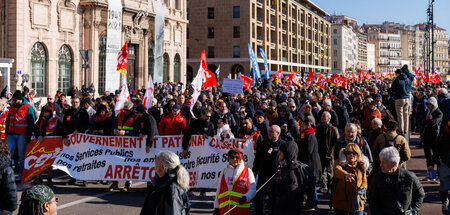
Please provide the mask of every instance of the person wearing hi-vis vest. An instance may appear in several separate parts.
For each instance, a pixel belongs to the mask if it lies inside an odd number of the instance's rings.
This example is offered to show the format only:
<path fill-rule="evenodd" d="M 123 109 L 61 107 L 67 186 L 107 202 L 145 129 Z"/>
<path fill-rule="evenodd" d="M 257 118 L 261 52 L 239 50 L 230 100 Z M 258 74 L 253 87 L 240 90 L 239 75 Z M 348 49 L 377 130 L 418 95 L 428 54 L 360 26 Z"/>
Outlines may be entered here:
<path fill-rule="evenodd" d="M 133 105 L 133 103 L 129 101 L 124 102 L 124 107 L 120 112 L 113 124 L 113 132 L 115 136 L 138 136 L 140 126 L 137 123 L 137 118 Z M 109 188 L 112 192 L 112 190 L 117 190 L 118 188 L 118 181 L 113 181 L 113 182 Z M 129 190 L 131 185 L 131 181 L 127 181 L 124 186 L 123 191 L 127 191 Z"/>
<path fill-rule="evenodd" d="M 256 194 L 256 184 L 254 175 L 251 169 L 246 167 L 243 162 L 243 151 L 239 149 L 230 149 L 228 153 L 229 165 L 220 173 L 219 182 L 214 203 L 214 215 L 222 215 L 230 211 L 228 214 L 233 215 L 238 215 L 249 214 L 250 208 L 250 202 Z"/>
<path fill-rule="evenodd" d="M 19 164 L 19 174 L 15 181 L 20 181 L 22 174 L 24 166 L 25 152 L 27 143 L 29 142 L 31 137 L 35 119 L 34 111 L 31 105 L 24 99 L 22 94 L 20 90 L 16 90 L 12 97 L 12 101 L 9 113 L 6 120 L 6 132 L 5 132 L 11 154 L 13 154 L 17 146 L 18 150 L 19 162 L 15 162 Z"/>
<path fill-rule="evenodd" d="M 61 131 L 62 123 L 56 112 L 54 113 L 56 109 L 54 103 L 48 103 L 41 108 L 41 116 L 38 120 L 34 126 L 33 133 L 35 138 L 40 142 L 42 142 L 44 137 L 51 136 L 61 136 Z M 52 185 L 52 168 L 50 167 L 46 169 L 47 175 L 47 181 L 49 185 Z M 36 177 L 36 182 L 40 184 L 42 183 L 42 173 Z"/>
<path fill-rule="evenodd" d="M 6 121 L 9 111 L 9 110 L 7 107 L 7 101 L 4 97 L 0 99 L 0 139 L 6 139 L 5 130 L 6 132 Z"/>

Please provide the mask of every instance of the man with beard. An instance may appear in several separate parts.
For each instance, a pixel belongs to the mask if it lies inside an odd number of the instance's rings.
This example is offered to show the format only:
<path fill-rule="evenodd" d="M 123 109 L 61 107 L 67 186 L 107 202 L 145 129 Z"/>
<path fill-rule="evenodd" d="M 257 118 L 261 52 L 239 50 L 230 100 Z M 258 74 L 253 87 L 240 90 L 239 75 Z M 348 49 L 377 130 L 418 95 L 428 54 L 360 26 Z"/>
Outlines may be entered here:
<path fill-rule="evenodd" d="M 333 174 L 333 161 L 334 163 L 333 155 L 334 147 L 336 143 L 337 139 L 339 139 L 339 133 L 336 127 L 335 127 L 330 123 L 331 117 L 328 111 L 324 111 L 322 115 L 321 122 L 318 126 L 316 131 L 316 135 L 318 143 L 319 149 L 319 153 L 322 166 L 322 187 L 319 191 L 323 193 L 327 192 L 330 185 Z"/>
<path fill-rule="evenodd" d="M 218 109 L 211 117 L 211 119 L 210 119 L 215 128 L 217 129 L 217 123 L 219 119 L 227 118 L 229 123 L 232 128 L 236 125 L 236 123 L 233 116 L 232 115 L 228 110 L 227 105 L 223 100 L 219 100 L 218 105 Z"/>
<path fill-rule="evenodd" d="M 206 108 L 202 108 L 201 111 L 201 117 L 198 119 L 193 119 L 183 137 L 182 146 L 183 152 L 183 156 L 186 157 L 188 153 L 189 146 L 189 142 L 191 138 L 192 135 L 196 135 L 197 134 L 213 137 L 215 136 L 215 130 L 213 125 L 211 121 L 210 120 L 211 116 L 211 112 L 210 110 Z"/>
<path fill-rule="evenodd" d="M 20 181 L 22 174 L 24 166 L 25 152 L 27 143 L 29 142 L 31 137 L 35 119 L 34 110 L 32 106 L 24 98 L 20 90 L 16 90 L 13 95 L 10 110 L 6 119 L 6 136 L 8 144 L 10 150 L 12 155 L 13 155 L 17 146 L 18 150 L 19 162 L 15 162 L 19 164 L 19 174 L 17 179 L 16 177 L 16 181 Z"/>
<path fill-rule="evenodd" d="M 90 124 L 89 120 L 89 116 L 86 110 L 81 107 L 80 98 L 78 97 L 72 97 L 71 101 L 72 105 L 64 114 L 62 125 L 62 133 L 63 143 L 67 146 L 69 146 L 68 135 L 75 133 L 83 133 L 89 129 Z M 74 178 L 70 178 L 69 184 L 75 184 L 76 180 Z M 83 181 L 84 187 L 87 183 Z"/>

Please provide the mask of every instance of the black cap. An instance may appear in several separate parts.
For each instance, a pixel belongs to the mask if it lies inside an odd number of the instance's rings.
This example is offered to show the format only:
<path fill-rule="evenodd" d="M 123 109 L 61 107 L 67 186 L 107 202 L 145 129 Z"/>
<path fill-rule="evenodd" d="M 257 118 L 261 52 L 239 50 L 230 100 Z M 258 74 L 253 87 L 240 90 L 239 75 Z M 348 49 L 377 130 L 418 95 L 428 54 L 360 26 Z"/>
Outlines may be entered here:
<path fill-rule="evenodd" d="M 136 112 L 142 113 L 146 112 L 146 108 L 143 106 L 145 105 L 139 104 L 135 109 Z"/>
<path fill-rule="evenodd" d="M 264 112 L 261 110 L 257 110 L 255 113 L 255 117 L 258 116 L 263 116 L 264 118 Z"/>
<path fill-rule="evenodd" d="M 21 100 L 23 98 L 22 94 L 20 90 L 16 90 L 13 95 L 12 98 L 14 99 Z"/>
<path fill-rule="evenodd" d="M 180 105 L 179 104 L 175 104 L 172 109 L 172 110 L 177 111 L 181 109 Z"/>

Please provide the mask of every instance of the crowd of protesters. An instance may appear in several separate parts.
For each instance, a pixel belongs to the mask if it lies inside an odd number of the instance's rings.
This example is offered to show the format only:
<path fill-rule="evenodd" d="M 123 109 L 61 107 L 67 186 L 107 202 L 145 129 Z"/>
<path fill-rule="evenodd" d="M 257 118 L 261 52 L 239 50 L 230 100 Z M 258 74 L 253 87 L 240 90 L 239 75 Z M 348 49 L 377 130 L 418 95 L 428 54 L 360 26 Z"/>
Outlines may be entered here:
<path fill-rule="evenodd" d="M 395 78 L 378 81 L 363 81 L 349 82 L 346 86 L 319 88 L 305 82 L 300 86 L 264 79 L 242 94 L 223 93 L 221 87 L 203 88 L 191 111 L 191 96 L 194 90 L 189 84 L 175 83 L 156 84 L 154 91 L 154 98 L 148 111 L 141 103 L 146 90 L 135 90 L 130 86 L 131 98 L 116 117 L 114 107 L 120 91 L 106 92 L 96 97 L 93 87 L 69 90 L 67 96 L 61 92 L 48 95 L 47 102 L 33 102 L 29 88 L 6 95 L 0 102 L 1 138 L 6 139 L 10 150 L 0 151 L 0 159 L 4 153 L 14 155 L 17 149 L 17 157 L 13 157 L 19 181 L 22 176 L 25 147 L 32 138 L 42 139 L 46 136 L 62 136 L 63 143 L 67 143 L 67 136 L 75 132 L 99 135 L 130 136 L 148 136 L 145 150 L 149 153 L 154 135 L 183 135 L 181 158 L 189 153 L 190 136 L 198 134 L 225 139 L 236 138 L 253 138 L 255 158 L 252 169 L 246 172 L 258 179 L 250 178 L 255 184 L 247 184 L 247 189 L 240 192 L 252 192 L 235 201 L 236 205 L 249 206 L 249 202 L 254 203 L 256 214 L 262 214 L 269 209 L 274 215 L 281 211 L 288 214 L 298 214 L 307 209 L 314 209 L 318 194 L 308 195 L 301 190 L 307 189 L 304 174 L 313 174 L 314 189 L 328 196 L 335 214 L 362 214 L 369 209 L 372 214 L 401 214 L 419 212 L 425 193 L 417 177 L 407 169 L 406 163 L 411 157 L 408 132 L 419 133 L 425 154 L 429 180 L 439 182 L 443 214 L 448 212 L 448 192 L 450 185 L 450 95 L 446 84 L 413 84 L 414 77 L 406 66 L 395 71 Z M 170 155 L 165 154 L 163 165 L 171 165 L 158 175 L 171 183 L 176 181 L 179 162 L 173 161 Z M 231 151 L 229 171 L 222 176 L 237 180 L 240 176 L 233 171 L 242 171 L 243 166 L 239 151 Z M 226 211 L 221 208 L 220 192 L 228 186 L 230 190 L 233 184 L 219 184 L 215 204 L 215 213 L 222 214 Z M 159 199 L 154 188 L 147 197 L 145 211 L 152 211 L 157 203 L 150 200 Z M 51 169 L 37 178 L 34 183 L 43 183 L 42 176 L 47 175 L 47 184 L 52 184 Z M 187 214 L 185 194 L 177 197 L 183 204 L 176 207 Z M 184 180 L 176 189 L 179 194 L 188 191 Z M 0 169 L 3 173 L 0 177 L 9 177 L 11 170 Z M 16 205 L 12 204 L 0 210 L 15 210 Z M 110 189 L 118 189 L 118 182 L 112 182 Z M 126 182 L 123 190 L 129 190 L 131 182 Z M 438 170 L 439 179 L 431 176 Z M 255 195 L 254 185 L 261 190 Z M 157 188 L 157 182 L 148 184 Z M 74 178 L 69 183 L 77 183 Z M 13 186 L 9 183 L 1 186 Z"/>

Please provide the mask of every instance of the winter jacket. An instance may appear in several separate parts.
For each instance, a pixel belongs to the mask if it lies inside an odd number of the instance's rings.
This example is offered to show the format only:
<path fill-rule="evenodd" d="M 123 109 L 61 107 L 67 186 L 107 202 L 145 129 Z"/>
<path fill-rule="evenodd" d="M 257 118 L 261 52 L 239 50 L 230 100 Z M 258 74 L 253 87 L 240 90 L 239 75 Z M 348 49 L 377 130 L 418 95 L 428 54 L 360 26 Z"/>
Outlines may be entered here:
<path fill-rule="evenodd" d="M 276 123 L 278 116 L 278 112 L 277 110 L 271 111 L 272 110 L 268 110 L 265 112 L 265 116 L 269 121 L 270 125 L 272 125 Z"/>
<path fill-rule="evenodd" d="M 325 124 L 321 123 L 317 128 L 316 131 L 316 135 L 318 143 L 318 149 L 320 157 L 324 162 L 325 158 L 326 160 L 333 159 L 334 155 L 333 153 L 336 142 L 339 138 L 339 133 L 336 127 L 333 126 L 329 123 Z"/>
<path fill-rule="evenodd" d="M 216 133 L 215 138 L 222 139 L 220 140 L 229 139 L 235 139 L 234 135 L 231 130 L 228 124 L 224 124 L 221 128 L 218 128 Z"/>
<path fill-rule="evenodd" d="M 287 122 L 288 127 L 289 131 L 294 138 L 297 138 L 299 135 L 300 134 L 298 125 L 294 118 L 293 119 L 292 115 L 288 109 L 288 107 L 286 106 L 281 106 L 280 109 L 284 109 L 286 112 L 286 113 L 285 117 L 281 117 L 281 115 L 280 114 L 278 118 L 276 123 L 277 125 L 279 121 L 283 120 Z"/>
<path fill-rule="evenodd" d="M 35 112 L 33 108 L 33 105 L 30 105 L 27 109 L 26 118 L 28 126 L 27 125 L 27 130 L 25 136 L 25 140 L 27 144 L 29 142 L 31 138 L 36 117 Z M 11 114 L 11 108 L 13 107 L 10 107 L 10 111 L 9 112 L 6 120 L 5 131 L 6 139 L 9 133 L 10 118 Z M 27 99 L 23 97 L 23 101 L 19 108 L 18 106 L 16 109 L 18 111 L 20 108 L 21 107 L 26 104 L 29 103 Z"/>
<path fill-rule="evenodd" d="M 289 215 L 300 214 L 301 208 L 301 202 L 302 202 L 300 193 L 301 191 L 301 182 L 298 180 L 296 171 L 299 171 L 300 164 L 297 159 L 298 153 L 298 148 L 295 142 L 286 142 L 280 146 L 280 151 L 282 151 L 284 156 L 284 160 L 280 162 L 280 171 L 276 185 L 275 192 L 275 211 L 279 214 Z"/>
<path fill-rule="evenodd" d="M 340 131 L 344 131 L 345 129 L 345 127 L 349 120 L 349 115 L 346 106 L 335 106 L 334 109 L 338 117 L 338 125 L 336 126 Z"/>
<path fill-rule="evenodd" d="M 0 154 L 0 204 L 0 215 L 8 215 L 12 213 L 17 207 L 17 196 L 14 172 L 10 166 L 9 167 L 10 161 L 10 157 L 6 154 Z"/>
<path fill-rule="evenodd" d="M 149 114 L 144 112 L 142 116 L 136 119 L 136 123 L 139 127 L 139 131 L 138 133 L 143 135 L 147 135 L 147 137 L 146 146 L 152 147 L 151 146 L 153 145 L 153 141 L 155 136 L 158 135 L 158 130 L 157 126 L 156 121 L 153 116 Z"/>
<path fill-rule="evenodd" d="M 369 172 L 369 174 L 372 169 L 373 158 L 372 155 L 371 150 L 366 140 L 358 135 L 355 140 L 351 141 L 350 141 L 345 138 L 345 134 L 344 136 L 340 137 L 337 142 L 335 148 L 334 153 L 334 157 L 336 160 L 339 156 L 339 153 L 341 149 L 346 147 L 349 143 L 353 143 L 357 144 L 360 148 L 362 152 L 368 159 L 370 164 L 368 170 Z"/>
<path fill-rule="evenodd" d="M 388 174 L 380 172 L 375 174 L 369 189 L 370 190 L 368 200 L 369 202 L 371 215 L 399 215 L 404 214 L 401 210 L 405 211 L 411 209 L 418 212 L 422 204 L 425 194 L 422 186 L 415 174 L 403 168 L 398 168 L 396 172 L 392 174 Z"/>
<path fill-rule="evenodd" d="M 91 126 L 88 132 L 90 134 L 94 134 L 99 135 L 108 136 L 112 134 L 112 125 L 114 121 L 114 117 L 112 114 L 112 112 L 109 112 L 107 117 L 103 119 L 95 115 L 93 116 Z M 103 133 L 101 134 L 97 133 L 101 130 L 103 130 Z"/>
<path fill-rule="evenodd" d="M 366 108 L 364 112 L 363 128 L 365 129 L 372 130 L 372 126 L 371 124 L 373 119 L 378 118 L 382 119 L 381 118 L 381 113 L 378 109 L 372 110 L 369 109 L 371 108 Z"/>
<path fill-rule="evenodd" d="M 258 131 L 260 131 L 264 139 L 267 139 L 268 138 L 269 122 L 266 118 L 263 123 L 259 124 L 255 121 L 257 120 L 253 121 L 255 122 L 254 124 L 256 127 Z"/>
<path fill-rule="evenodd" d="M 186 130 L 186 119 L 180 114 L 176 115 L 178 116 L 173 116 L 170 112 L 170 114 L 163 116 L 163 117 L 160 122 L 158 128 L 158 133 L 163 136 L 166 135 L 179 135 L 183 134 Z"/>
<path fill-rule="evenodd" d="M 65 138 L 70 134 L 71 134 L 76 130 L 80 133 L 84 133 L 89 129 L 90 125 L 89 116 L 87 112 L 84 108 L 79 107 L 78 109 L 72 108 L 68 109 L 64 115 L 63 119 L 62 128 L 62 137 Z"/>
<path fill-rule="evenodd" d="M 280 145 L 287 143 L 280 139 L 274 142 L 270 139 L 266 139 L 256 146 L 256 152 L 253 167 L 253 172 L 258 175 L 260 179 L 266 177 L 271 177 L 277 170 L 279 164 L 278 157 L 278 153 Z"/>
<path fill-rule="evenodd" d="M 409 160 L 411 156 L 411 153 L 410 148 L 408 142 L 405 137 L 402 136 L 397 134 L 396 131 L 389 131 L 384 134 L 381 134 L 376 138 L 374 143 L 371 149 L 374 160 L 374 165 L 378 165 L 379 163 L 379 154 L 383 148 L 391 146 L 386 142 L 389 141 L 393 141 L 394 145 L 395 148 L 399 151 L 400 157 L 400 163 L 405 162 Z"/>
<path fill-rule="evenodd" d="M 191 123 L 188 128 L 184 134 L 182 144 L 182 148 L 186 150 L 188 149 L 190 140 L 192 135 L 197 134 L 205 135 L 210 137 L 214 137 L 216 133 L 212 122 L 211 121 L 207 121 L 200 119 L 193 119 L 195 120 L 191 120 Z"/>
<path fill-rule="evenodd" d="M 155 177 L 151 183 L 150 190 L 147 195 L 142 209 L 140 215 L 186 215 L 190 214 L 190 202 L 187 194 L 185 190 L 180 187 L 177 183 L 177 177 L 175 173 L 167 173 L 163 178 Z"/>
<path fill-rule="evenodd" d="M 412 82 L 411 81 L 407 76 L 406 74 L 402 73 L 394 80 L 391 86 L 391 90 L 393 93 L 394 99 L 396 99 L 409 98 L 412 86 L 411 85 Z"/>
<path fill-rule="evenodd" d="M 217 191 L 216 194 L 214 202 L 214 208 L 219 208 L 219 204 L 218 202 L 219 196 L 219 192 L 221 189 L 221 184 L 222 176 L 225 175 L 225 181 L 229 181 L 226 179 L 233 179 L 229 182 L 234 182 L 239 178 L 240 174 L 244 169 L 245 166 L 243 161 L 240 161 L 242 162 L 235 167 L 228 165 L 227 166 L 223 171 L 221 171 L 217 181 L 218 181 Z M 244 195 L 246 198 L 248 203 L 249 202 L 255 197 L 256 193 L 256 182 L 255 177 L 252 170 L 248 167 L 248 191 Z M 232 190 L 232 188 L 233 184 L 231 183 L 232 184 L 227 183 L 228 190 Z"/>
<path fill-rule="evenodd" d="M 316 182 L 320 181 L 321 172 L 322 174 L 322 169 L 321 162 L 318 149 L 318 143 L 315 135 L 312 133 L 313 134 L 308 134 L 303 137 L 304 138 L 299 138 L 298 147 L 299 151 L 298 156 L 299 161 L 308 165 L 312 170 L 316 178 Z"/>
<path fill-rule="evenodd" d="M 339 161 L 335 162 L 333 171 L 334 175 L 334 185 L 331 199 L 333 207 L 337 209 L 342 210 L 352 213 L 364 210 L 364 203 L 366 199 L 366 196 L 361 197 L 362 205 L 356 210 L 352 209 L 353 202 L 357 195 L 357 190 L 363 188 L 367 189 L 368 187 L 366 173 L 369 166 L 369 161 L 366 156 L 362 155 L 359 161 L 354 164 L 349 163 L 344 152 L 345 149 L 341 149 L 339 156 Z M 351 182 L 346 182 L 344 177 L 348 174 L 354 174 L 355 181 Z"/>
<path fill-rule="evenodd" d="M 439 140 L 439 142 L 436 148 L 438 149 L 436 150 L 438 154 L 440 163 L 442 163 L 446 164 L 447 167 L 450 167 L 450 127 L 447 123 L 446 126 L 446 127 L 442 135 Z"/>
<path fill-rule="evenodd" d="M 230 127 L 234 127 L 238 125 L 237 124 L 232 114 L 228 111 L 226 113 L 222 114 L 218 112 L 214 112 L 212 116 L 211 117 L 211 121 L 214 126 L 215 130 L 217 130 L 217 124 L 219 119 L 227 118 L 228 120 L 228 125 L 229 123 Z"/>

